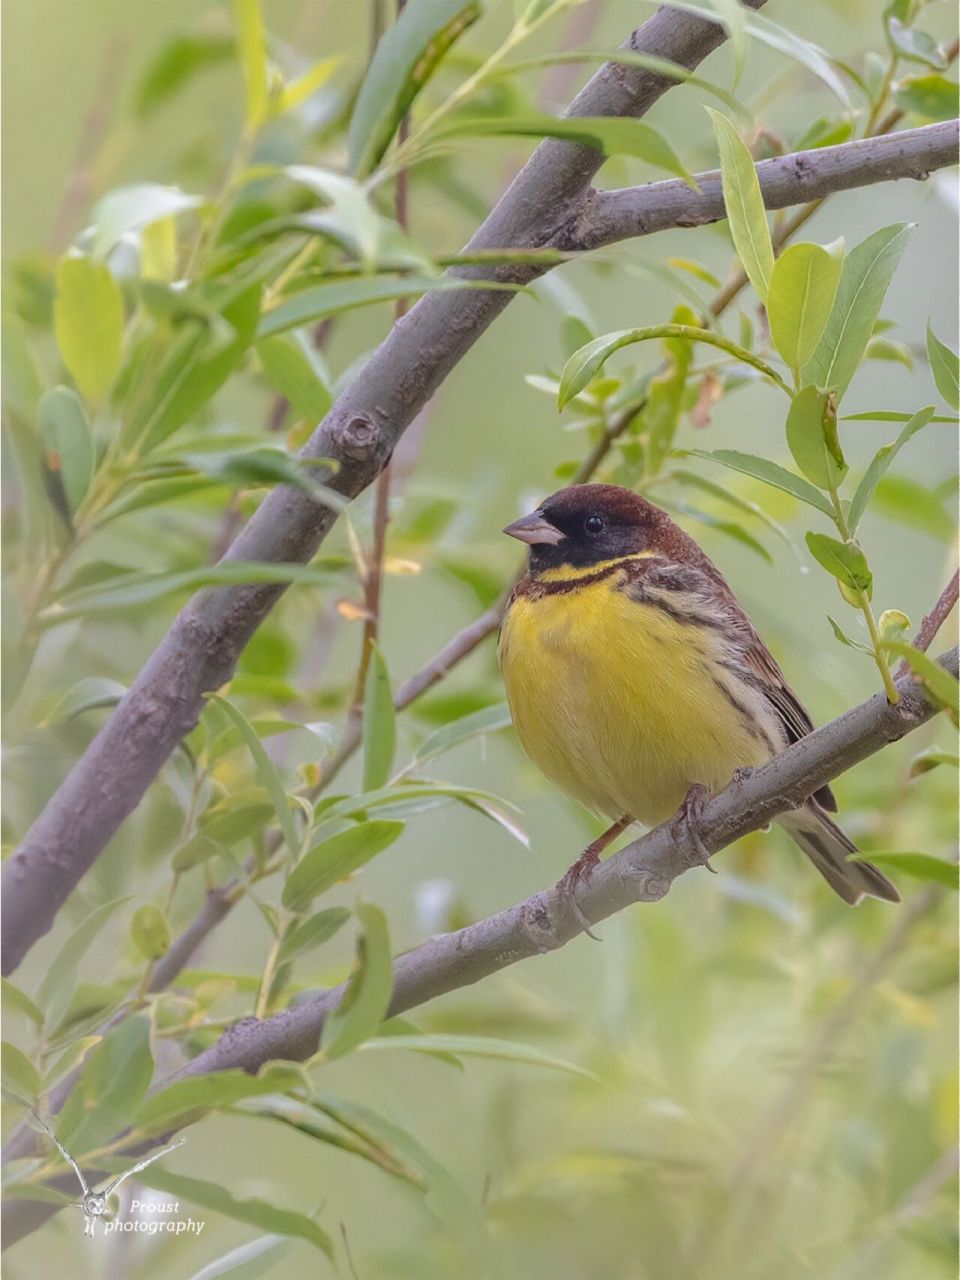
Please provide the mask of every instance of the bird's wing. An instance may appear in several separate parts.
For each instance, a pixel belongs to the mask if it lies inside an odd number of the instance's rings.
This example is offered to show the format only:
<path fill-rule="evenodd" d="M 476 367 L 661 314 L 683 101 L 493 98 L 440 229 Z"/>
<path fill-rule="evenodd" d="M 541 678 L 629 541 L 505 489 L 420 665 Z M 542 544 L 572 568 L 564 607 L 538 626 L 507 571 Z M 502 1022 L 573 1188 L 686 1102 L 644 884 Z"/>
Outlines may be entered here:
<path fill-rule="evenodd" d="M 757 632 L 742 606 L 718 570 L 704 555 L 700 564 L 677 564 L 658 558 L 637 561 L 632 572 L 631 594 L 652 597 L 660 603 L 669 602 L 680 616 L 691 623 L 722 628 L 725 640 L 734 651 L 741 676 L 766 698 L 783 727 L 787 745 L 792 744 L 810 733 L 814 727 L 811 717 L 789 685 L 779 665 Z M 832 812 L 836 810 L 836 802 L 829 788 L 824 786 L 815 794 L 821 805 Z"/>
<path fill-rule="evenodd" d="M 108 1196 L 128 1177 L 140 1171 L 169 1152 L 182 1145 L 186 1141 L 185 1137 L 178 1140 L 145 1158 L 113 1179 L 104 1190 L 104 1195 Z"/>
<path fill-rule="evenodd" d="M 72 1167 L 80 1183 L 84 1197 L 88 1194 L 89 1189 L 79 1166 L 76 1161 L 58 1140 L 53 1132 L 45 1123 L 35 1111 L 31 1115 L 50 1137 L 67 1163 Z"/>

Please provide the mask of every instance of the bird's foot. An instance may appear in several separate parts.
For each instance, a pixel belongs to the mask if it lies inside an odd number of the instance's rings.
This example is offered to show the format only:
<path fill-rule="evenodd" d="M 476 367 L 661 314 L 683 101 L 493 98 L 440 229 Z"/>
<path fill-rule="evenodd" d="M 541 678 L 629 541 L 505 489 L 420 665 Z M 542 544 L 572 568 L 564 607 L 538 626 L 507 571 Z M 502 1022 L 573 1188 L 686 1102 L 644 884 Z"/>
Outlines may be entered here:
<path fill-rule="evenodd" d="M 696 782 L 689 789 L 671 825 L 671 832 L 685 862 L 689 865 L 702 865 L 715 874 L 715 870 L 710 863 L 710 852 L 703 843 L 700 833 L 703 807 L 710 794 L 709 789 Z"/>
<path fill-rule="evenodd" d="M 581 880 L 588 879 L 600 860 L 600 855 L 607 847 L 632 821 L 631 817 L 625 816 L 612 825 L 592 842 L 571 866 L 556 886 L 562 902 L 568 905 L 586 934 L 594 940 L 600 941 L 591 929 L 590 924 L 579 905 L 576 895 Z"/>

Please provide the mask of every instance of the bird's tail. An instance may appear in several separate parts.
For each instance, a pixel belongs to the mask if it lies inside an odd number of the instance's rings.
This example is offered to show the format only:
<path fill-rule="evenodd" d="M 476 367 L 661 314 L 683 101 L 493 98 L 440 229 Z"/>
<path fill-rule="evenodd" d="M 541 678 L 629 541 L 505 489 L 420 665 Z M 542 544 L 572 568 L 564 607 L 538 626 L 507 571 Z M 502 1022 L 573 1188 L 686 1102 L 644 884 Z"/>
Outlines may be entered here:
<path fill-rule="evenodd" d="M 834 891 L 848 904 L 855 906 L 865 894 L 894 903 L 901 901 L 897 888 L 870 862 L 848 861 L 848 855 L 858 853 L 856 846 L 815 800 L 811 799 L 801 808 L 784 813 L 777 820 L 809 858 Z"/>

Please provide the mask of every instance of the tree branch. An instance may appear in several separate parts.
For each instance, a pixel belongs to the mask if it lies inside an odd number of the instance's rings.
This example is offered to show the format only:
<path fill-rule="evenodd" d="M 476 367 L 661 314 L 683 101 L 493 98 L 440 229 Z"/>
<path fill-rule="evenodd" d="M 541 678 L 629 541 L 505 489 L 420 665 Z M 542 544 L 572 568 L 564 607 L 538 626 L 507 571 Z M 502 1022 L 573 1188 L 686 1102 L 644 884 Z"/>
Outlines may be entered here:
<path fill-rule="evenodd" d="M 179 741 L 195 727 L 206 694 L 230 678 L 242 649 L 283 592 L 282 586 L 257 584 L 202 591 L 186 605 L 115 711 L 71 771 L 3 869 L 2 972 L 9 975 L 36 940 L 49 929 L 61 905 L 143 794 Z M 365 489 L 384 467 L 402 433 L 452 369 L 514 296 L 508 291 L 471 290 L 429 293 L 398 323 L 340 397 L 302 452 L 308 458 L 334 458 L 339 467 L 329 484 L 350 499 Z M 550 246 L 575 217 L 604 158 L 597 149 L 550 139 L 541 144 L 468 245 L 468 249 Z M 304 563 L 311 558 L 335 521 L 335 513 L 302 491 L 282 486 L 270 494 L 225 557 L 232 560 Z M 571 104 L 568 115 L 642 116 L 675 82 L 623 64 L 605 64 Z M 662 8 L 627 40 L 624 48 L 666 58 L 692 69 L 725 40 L 722 26 L 676 9 Z M 525 284 L 547 268 L 528 266 L 462 268 L 454 275 Z M 755 9 L 765 0 L 748 0 Z"/>
<path fill-rule="evenodd" d="M 797 742 L 760 769 L 736 781 L 705 803 L 698 832 L 711 855 L 798 805 L 821 786 L 929 721 L 938 711 L 913 675 L 898 679 L 899 703 L 890 705 L 883 691 Z M 519 904 L 455 932 L 435 937 L 395 959 L 389 1016 L 397 1015 L 446 993 L 470 985 L 521 960 L 556 950 L 583 932 L 583 921 L 556 887 L 538 892 Z M 337 1007 L 347 986 L 343 984 L 264 1020 L 245 1018 L 228 1029 L 216 1043 L 154 1087 L 161 1089 L 175 1080 L 235 1068 L 254 1073 L 271 1059 L 303 1060 L 316 1053 L 326 1016 Z M 655 902 L 667 895 L 673 881 L 696 864 L 676 841 L 672 822 L 664 823 L 600 864 L 578 893 L 579 910 L 592 925 L 638 902 Z M 51 1205 L 13 1201 L 3 1232 L 8 1245 L 49 1216 Z M 955 647 L 937 660 L 956 677 L 960 655 Z M 132 1155 L 170 1140 L 168 1132 L 130 1150 Z"/>
<path fill-rule="evenodd" d="M 819 200 L 837 192 L 901 178 L 923 180 L 933 171 L 958 162 L 958 120 L 954 120 L 760 161 L 756 167 L 766 208 L 774 210 L 802 202 Z M 571 232 L 566 248 L 593 249 L 632 237 L 648 235 L 666 229 L 704 225 L 724 218 L 725 212 L 719 170 L 696 176 L 700 191 L 692 191 L 682 180 L 674 179 L 637 187 L 593 192 Z"/>
<path fill-rule="evenodd" d="M 956 604 L 960 595 L 960 570 L 953 575 L 941 594 L 930 613 L 924 616 L 912 643 L 916 649 L 927 651 Z M 910 669 L 909 661 L 903 659 L 896 673 L 898 677 L 906 675 Z"/>

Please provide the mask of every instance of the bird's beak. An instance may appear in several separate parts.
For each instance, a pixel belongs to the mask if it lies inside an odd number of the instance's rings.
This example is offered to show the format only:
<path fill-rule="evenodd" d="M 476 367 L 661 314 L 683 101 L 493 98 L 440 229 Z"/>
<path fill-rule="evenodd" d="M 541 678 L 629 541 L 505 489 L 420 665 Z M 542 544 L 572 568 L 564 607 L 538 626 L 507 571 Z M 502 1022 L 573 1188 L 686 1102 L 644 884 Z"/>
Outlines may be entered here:
<path fill-rule="evenodd" d="M 503 533 L 531 545 L 549 544 L 554 545 L 562 541 L 564 535 L 539 512 L 535 511 L 531 514 L 518 519 L 503 529 Z"/>

